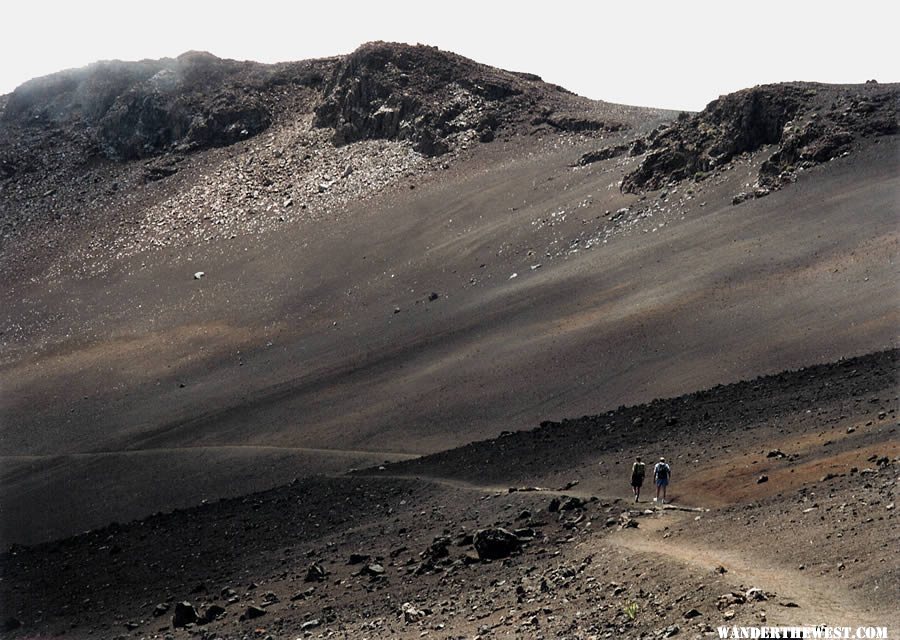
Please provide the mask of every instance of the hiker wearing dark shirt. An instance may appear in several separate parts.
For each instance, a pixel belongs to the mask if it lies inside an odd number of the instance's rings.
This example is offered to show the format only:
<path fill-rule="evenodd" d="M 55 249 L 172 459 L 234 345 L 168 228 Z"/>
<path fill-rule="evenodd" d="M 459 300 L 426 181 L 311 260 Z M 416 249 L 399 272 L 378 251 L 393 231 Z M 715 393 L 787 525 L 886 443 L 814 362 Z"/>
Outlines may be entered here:
<path fill-rule="evenodd" d="M 653 502 L 665 503 L 667 487 L 669 483 L 671 475 L 671 471 L 670 467 L 666 462 L 664 457 L 661 457 L 659 461 L 654 467 L 654 481 L 656 485 L 657 495 Z"/>
<path fill-rule="evenodd" d="M 639 502 L 640 493 L 645 474 L 645 464 L 642 462 L 640 457 L 636 457 L 635 461 L 632 467 L 631 480 L 631 485 L 633 492 L 635 502 Z"/>

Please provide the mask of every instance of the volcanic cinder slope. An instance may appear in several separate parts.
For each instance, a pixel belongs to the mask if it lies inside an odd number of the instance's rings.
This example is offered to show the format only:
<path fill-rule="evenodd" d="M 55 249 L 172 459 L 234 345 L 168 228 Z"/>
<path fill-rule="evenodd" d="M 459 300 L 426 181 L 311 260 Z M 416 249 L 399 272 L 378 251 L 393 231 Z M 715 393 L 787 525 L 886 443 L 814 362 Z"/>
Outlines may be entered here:
<path fill-rule="evenodd" d="M 0 542 L 43 542 L 107 524 L 284 484 L 290 479 L 409 458 L 561 419 L 897 346 L 897 85 L 786 84 L 758 87 L 720 98 L 696 115 L 588 101 L 530 75 L 493 69 L 433 48 L 373 43 L 346 57 L 267 66 L 190 53 L 173 60 L 104 63 L 31 81 L 0 100 L 0 266 L 3 270 L 0 370 Z"/>
<path fill-rule="evenodd" d="M 34 541 L 180 504 L 236 493 L 316 472 L 442 449 L 508 429 L 890 346 L 896 335 L 896 89 L 891 86 L 839 87 L 788 85 L 753 90 L 718 101 L 702 114 L 650 132 L 668 113 L 586 101 L 530 76 L 493 70 L 437 50 L 375 44 L 344 58 L 269 67 L 188 54 L 174 61 L 104 64 L 29 82 L 4 100 L 2 198 L 4 291 L 2 428 L 4 540 Z M 766 162 L 790 146 L 794 184 L 763 199 L 732 205 Z M 599 150 L 614 157 L 580 166 L 582 154 Z M 831 162 L 821 167 L 821 145 L 834 140 Z M 636 156 L 620 152 L 635 140 L 650 152 Z"/>

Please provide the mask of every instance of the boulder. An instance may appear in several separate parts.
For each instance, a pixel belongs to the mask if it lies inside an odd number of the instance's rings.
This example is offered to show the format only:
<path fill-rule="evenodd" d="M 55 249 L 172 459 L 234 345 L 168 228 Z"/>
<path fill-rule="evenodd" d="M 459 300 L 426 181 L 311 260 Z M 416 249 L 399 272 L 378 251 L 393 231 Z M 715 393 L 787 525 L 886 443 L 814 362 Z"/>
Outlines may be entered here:
<path fill-rule="evenodd" d="M 442 559 L 449 556 L 449 547 L 451 543 L 451 539 L 446 536 L 440 536 L 435 538 L 431 545 L 422 553 L 422 557 L 432 560 Z"/>
<path fill-rule="evenodd" d="M 376 563 L 372 563 L 367 565 L 361 570 L 361 574 L 368 575 L 373 578 L 379 578 L 385 574 L 385 569 L 383 565 Z"/>
<path fill-rule="evenodd" d="M 188 624 L 192 624 L 197 622 L 199 618 L 197 611 L 191 603 L 186 601 L 183 601 L 176 604 L 172 621 L 172 626 L 175 628 L 183 627 Z"/>
<path fill-rule="evenodd" d="M 418 609 L 413 605 L 408 602 L 401 605 L 401 614 L 403 619 L 406 624 L 416 623 L 427 615 L 426 611 Z"/>
<path fill-rule="evenodd" d="M 747 601 L 755 601 L 760 602 L 768 600 L 768 597 L 762 589 L 756 588 L 751 588 L 746 592 L 745 597 Z"/>
<path fill-rule="evenodd" d="M 305 582 L 319 582 L 324 581 L 327 575 L 327 571 L 319 564 L 313 563 L 308 567 L 306 575 L 304 579 Z"/>
<path fill-rule="evenodd" d="M 291 601 L 295 601 L 302 600 L 306 599 L 312 596 L 315 591 L 315 587 L 310 587 L 306 589 L 294 593 L 290 598 Z"/>
<path fill-rule="evenodd" d="M 457 537 L 455 541 L 456 546 L 467 546 L 472 545 L 474 541 L 474 537 L 471 533 L 463 531 Z"/>
<path fill-rule="evenodd" d="M 585 508 L 585 504 L 583 500 L 577 497 L 569 497 L 561 504 L 560 509 L 563 511 L 577 510 L 581 510 Z"/>
<path fill-rule="evenodd" d="M 513 533 L 519 540 L 524 542 L 533 540 L 536 536 L 536 532 L 533 528 L 529 527 L 515 529 Z"/>
<path fill-rule="evenodd" d="M 669 638 L 679 634 L 680 633 L 680 629 L 678 625 L 670 625 L 664 629 L 662 633 L 662 637 Z"/>
<path fill-rule="evenodd" d="M 719 596 L 717 600 L 717 609 L 722 610 L 728 609 L 736 605 L 743 604 L 748 600 L 743 594 L 731 592 Z"/>
<path fill-rule="evenodd" d="M 212 604 L 205 609 L 201 622 L 206 623 L 212 622 L 226 613 L 226 609 L 220 605 Z"/>
<path fill-rule="evenodd" d="M 492 560 L 505 558 L 517 551 L 520 547 L 521 543 L 520 539 L 514 534 L 503 528 L 491 528 L 477 531 L 474 537 L 474 545 L 480 559 L 485 560 Z"/>
<path fill-rule="evenodd" d="M 242 614 L 241 619 L 248 620 L 258 618 L 265 615 L 267 613 L 265 609 L 254 605 L 249 605 L 244 614 Z"/>

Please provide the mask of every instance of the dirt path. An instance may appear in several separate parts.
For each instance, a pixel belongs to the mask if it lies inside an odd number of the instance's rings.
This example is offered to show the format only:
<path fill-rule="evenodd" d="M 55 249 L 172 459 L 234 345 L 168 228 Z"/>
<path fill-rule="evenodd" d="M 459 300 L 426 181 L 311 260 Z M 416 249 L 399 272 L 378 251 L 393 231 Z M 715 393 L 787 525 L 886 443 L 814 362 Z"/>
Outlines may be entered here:
<path fill-rule="evenodd" d="M 544 487 L 532 486 L 491 485 L 486 485 L 464 480 L 455 479 L 432 476 L 396 474 L 355 473 L 350 476 L 377 479 L 406 480 L 415 480 L 443 486 L 486 494 L 506 494 L 518 492 L 527 493 L 532 492 L 555 496 L 565 496 L 582 498 L 586 500 L 597 494 L 579 490 L 576 486 L 569 489 L 556 489 Z M 336 475 L 332 477 L 348 477 L 345 475 Z M 509 490 L 515 487 L 515 491 Z"/>
<path fill-rule="evenodd" d="M 670 505 L 660 508 L 650 503 L 642 503 L 643 507 L 663 512 L 656 517 L 641 519 L 641 528 L 624 530 L 601 540 L 598 544 L 611 545 L 633 552 L 651 554 L 710 574 L 720 565 L 727 569 L 726 578 L 738 588 L 758 588 L 777 595 L 766 604 L 767 625 L 798 626 L 828 624 L 834 626 L 880 626 L 893 623 L 896 614 L 867 605 L 842 589 L 839 583 L 806 573 L 779 566 L 764 558 L 752 557 L 737 550 L 717 549 L 694 543 L 662 537 L 662 529 L 705 509 Z M 413 476 L 397 474 L 365 474 L 364 477 L 387 479 L 412 479 L 448 487 L 488 494 L 509 492 L 509 486 L 485 485 L 469 481 L 431 476 Z M 587 499 L 591 495 L 576 489 L 562 490 L 529 486 L 528 490 L 546 494 L 575 496 Z M 789 602 L 799 606 L 786 606 Z"/>
<path fill-rule="evenodd" d="M 84 459 L 110 457 L 168 454 L 201 453 L 215 452 L 233 453 L 250 452 L 254 453 L 277 452 L 308 454 L 342 457 L 369 457 L 393 461 L 420 458 L 420 454 L 378 451 L 300 447 L 261 445 L 199 445 L 195 446 L 153 448 L 133 449 L 36 455 L 0 455 L 0 461 L 34 461 L 56 459 Z"/>
<path fill-rule="evenodd" d="M 685 516 L 668 513 L 658 520 L 642 521 L 642 528 L 624 530 L 602 540 L 604 544 L 612 544 L 630 551 L 655 555 L 708 573 L 720 566 L 727 568 L 726 579 L 745 589 L 756 587 L 778 595 L 766 603 L 767 625 L 794 626 L 828 624 L 834 626 L 880 626 L 897 618 L 895 614 L 866 605 L 842 589 L 840 583 L 774 564 L 765 558 L 752 557 L 735 550 L 717 549 L 694 543 L 662 537 L 660 530 Z M 799 607 L 783 606 L 790 602 Z"/>

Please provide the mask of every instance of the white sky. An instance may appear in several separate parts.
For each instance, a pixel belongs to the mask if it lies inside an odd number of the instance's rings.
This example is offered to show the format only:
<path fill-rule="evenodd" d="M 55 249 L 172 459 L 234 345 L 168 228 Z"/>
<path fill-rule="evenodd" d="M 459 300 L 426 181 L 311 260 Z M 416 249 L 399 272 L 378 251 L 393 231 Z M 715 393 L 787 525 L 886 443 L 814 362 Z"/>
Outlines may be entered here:
<path fill-rule="evenodd" d="M 28 79 L 102 59 L 136 59 L 175 56 L 189 49 L 206 50 L 222 57 L 270 62 L 328 56 L 350 52 L 365 41 L 382 40 L 431 44 L 497 67 L 534 73 L 587 97 L 631 104 L 697 110 L 719 95 L 761 83 L 798 80 L 857 84 L 873 77 L 882 82 L 897 81 L 898 4 L 887 0 L 857 0 L 853 2 L 744 0 L 740 2 L 688 0 L 632 0 L 568 2 L 525 2 L 450 0 L 434 3 L 396 0 L 288 2 L 265 0 L 222 1 L 190 0 L 147 0 L 139 2 L 17 0 L 5 3 L 0 13 L 0 95 Z"/>

